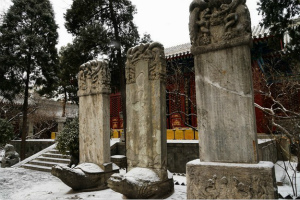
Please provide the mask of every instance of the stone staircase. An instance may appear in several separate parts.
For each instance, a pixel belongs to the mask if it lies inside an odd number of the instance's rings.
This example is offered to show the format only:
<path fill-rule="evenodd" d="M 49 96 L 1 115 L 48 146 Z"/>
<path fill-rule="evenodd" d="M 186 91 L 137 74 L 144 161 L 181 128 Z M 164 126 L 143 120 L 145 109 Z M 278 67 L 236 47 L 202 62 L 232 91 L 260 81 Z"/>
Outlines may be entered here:
<path fill-rule="evenodd" d="M 52 166 L 56 165 L 57 164 L 61 164 L 65 165 L 69 164 L 70 160 L 70 156 L 60 154 L 56 148 L 56 144 L 54 144 L 49 147 L 22 161 L 11 167 L 22 167 L 28 169 L 42 171 L 47 172 L 51 172 Z M 110 142 L 111 149 L 117 148 L 116 147 L 117 142 L 119 142 L 119 139 L 112 139 Z M 123 160 L 124 162 L 124 156 L 120 158 L 114 158 L 114 162 L 119 164 L 122 166 L 124 165 Z M 126 162 L 126 158 L 125 156 L 125 160 Z"/>
<path fill-rule="evenodd" d="M 58 152 L 59 151 L 54 149 L 45 153 L 33 160 L 21 166 L 22 167 L 28 169 L 36 170 L 41 171 L 51 172 L 52 165 L 53 166 L 57 164 L 65 164 L 65 165 L 69 164 L 70 160 L 70 156 L 66 155 L 63 155 Z"/>
<path fill-rule="evenodd" d="M 42 171 L 47 172 L 51 172 L 52 165 L 53 166 L 57 164 L 61 164 L 65 165 L 69 164 L 70 160 L 70 156 L 61 154 L 55 149 L 56 145 L 55 143 L 54 145 L 53 145 L 34 155 L 17 164 L 12 167 L 22 167 L 28 169 Z"/>

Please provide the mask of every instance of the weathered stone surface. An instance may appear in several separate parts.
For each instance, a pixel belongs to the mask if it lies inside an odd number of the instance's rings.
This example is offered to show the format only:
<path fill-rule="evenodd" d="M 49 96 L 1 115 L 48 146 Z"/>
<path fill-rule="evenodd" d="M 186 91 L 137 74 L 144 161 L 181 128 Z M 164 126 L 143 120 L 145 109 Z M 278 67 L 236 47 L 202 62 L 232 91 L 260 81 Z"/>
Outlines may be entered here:
<path fill-rule="evenodd" d="M 187 198 L 190 199 L 277 199 L 277 189 L 275 177 L 274 164 L 271 162 L 261 162 L 257 164 L 240 164 L 226 163 L 206 162 L 202 162 L 198 159 L 190 162 L 187 165 Z"/>
<path fill-rule="evenodd" d="M 204 0 L 194 0 L 190 6 L 190 20 L 189 24 L 191 45 L 192 44 L 191 52 L 195 55 L 227 48 L 229 48 L 241 45 L 251 45 L 251 23 L 250 14 L 248 9 L 246 5 L 246 0 L 212 0 L 208 1 Z"/>
<path fill-rule="evenodd" d="M 172 176 L 165 180 L 161 180 L 156 172 L 150 169 L 146 168 L 140 168 L 136 167 L 126 174 L 124 176 L 119 174 L 113 174 L 111 178 L 108 181 L 108 186 L 113 190 L 122 193 L 126 198 L 133 199 L 150 199 L 163 198 L 168 196 L 174 192 L 174 185 Z"/>
<path fill-rule="evenodd" d="M 257 139 L 255 117 L 253 93 L 252 83 L 250 49 L 247 45 L 202 54 L 195 56 L 195 76 L 196 88 L 197 108 L 199 135 L 200 157 L 201 161 L 216 162 L 256 163 L 257 163 Z"/>
<path fill-rule="evenodd" d="M 108 188 L 107 185 L 107 181 L 110 176 L 115 173 L 118 172 L 119 169 L 115 164 L 111 163 L 107 163 L 111 166 L 111 170 L 106 170 L 108 171 L 103 170 L 104 166 L 102 166 L 102 168 L 95 164 L 91 163 L 83 163 L 73 168 L 70 168 L 64 165 L 56 165 L 52 167 L 51 174 L 61 179 L 63 182 L 74 190 L 99 190 Z"/>
<path fill-rule="evenodd" d="M 166 63 L 163 46 L 159 43 L 153 43 L 149 44 L 142 44 L 128 50 L 127 54 L 126 71 L 126 101 L 127 117 L 126 144 L 128 175 L 138 168 L 142 168 L 151 170 L 158 176 L 159 180 L 152 184 L 148 184 L 146 179 L 136 180 L 138 184 L 131 184 L 132 177 L 123 177 L 119 175 L 114 175 L 109 181 L 109 186 L 114 190 L 123 194 L 129 198 L 161 198 L 169 192 L 173 191 L 174 186 L 169 184 L 170 180 L 167 175 L 166 126 L 166 100 L 165 89 Z M 157 193 L 153 197 L 153 188 L 161 188 L 162 186 L 165 190 L 155 189 Z M 135 194 L 138 192 L 144 194 Z"/>
<path fill-rule="evenodd" d="M 80 70 L 78 76 L 78 83 L 79 87 L 78 94 L 79 97 L 88 95 L 99 94 L 110 94 L 111 91 L 110 87 L 111 75 L 108 66 L 108 64 L 104 61 L 102 61 L 92 60 L 80 66 Z"/>
<path fill-rule="evenodd" d="M 127 92 L 127 129 L 126 142 L 128 145 L 126 146 L 128 170 L 130 170 L 135 167 L 142 167 L 162 170 L 163 174 L 161 174 L 159 178 L 166 179 L 167 162 L 166 157 L 166 120 L 165 115 L 166 111 L 165 88 L 165 84 L 164 79 L 166 71 L 166 63 L 162 45 L 158 43 L 151 43 L 153 44 L 140 45 L 129 50 L 126 68 L 127 80 L 126 94 Z"/>
<path fill-rule="evenodd" d="M 4 152 L 4 156 L 1 161 L 1 167 L 3 168 L 10 167 L 16 164 L 20 161 L 19 155 L 15 150 L 14 146 L 10 144 L 6 144 L 4 148 L 5 154 Z"/>
<path fill-rule="evenodd" d="M 107 62 L 95 61 L 91 61 L 80 66 L 80 71 L 78 76 L 79 92 L 78 90 L 79 102 L 79 133 L 80 155 L 80 163 L 88 162 L 89 163 L 94 163 L 100 165 L 110 162 L 110 120 L 109 122 L 110 114 L 109 98 L 110 90 L 110 74 Z"/>

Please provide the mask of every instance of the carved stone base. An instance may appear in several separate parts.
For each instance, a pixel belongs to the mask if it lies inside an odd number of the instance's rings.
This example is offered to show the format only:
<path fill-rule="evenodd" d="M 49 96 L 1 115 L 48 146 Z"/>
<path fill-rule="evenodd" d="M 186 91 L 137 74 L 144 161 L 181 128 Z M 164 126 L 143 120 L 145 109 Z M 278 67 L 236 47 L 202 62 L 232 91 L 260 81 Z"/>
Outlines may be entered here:
<path fill-rule="evenodd" d="M 248 164 L 226 163 L 206 162 L 202 162 L 198 159 L 187 163 L 187 198 L 190 199 L 277 199 L 278 197 L 275 175 L 274 163 L 270 162 L 261 162 L 257 164 Z"/>
<path fill-rule="evenodd" d="M 115 164 L 111 163 L 107 163 L 103 164 L 102 168 L 95 164 L 91 163 L 82 163 L 73 168 L 70 168 L 64 165 L 56 165 L 52 167 L 51 174 L 57 177 L 63 181 L 63 182 L 74 190 L 81 191 L 91 191 L 98 190 L 107 189 L 107 181 L 112 174 L 119 172 L 119 168 Z"/>
<path fill-rule="evenodd" d="M 174 192 L 174 188 L 173 177 L 169 177 L 165 180 L 160 180 L 157 175 L 153 170 L 146 168 L 134 168 L 124 175 L 117 174 L 113 174 L 108 181 L 108 186 L 113 190 L 122 194 L 129 199 L 158 199 L 165 198 L 169 196 Z"/>

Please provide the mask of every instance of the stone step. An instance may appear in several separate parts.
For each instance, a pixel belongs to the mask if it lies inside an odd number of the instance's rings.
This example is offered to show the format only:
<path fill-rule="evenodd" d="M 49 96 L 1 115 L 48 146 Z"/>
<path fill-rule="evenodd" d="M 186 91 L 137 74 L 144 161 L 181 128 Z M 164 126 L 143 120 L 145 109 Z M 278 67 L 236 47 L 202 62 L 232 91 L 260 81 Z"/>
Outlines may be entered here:
<path fill-rule="evenodd" d="M 70 159 L 61 158 L 57 158 L 49 157 L 39 156 L 41 157 L 36 158 L 36 160 L 50 162 L 52 162 L 60 164 L 68 164 L 70 161 Z"/>
<path fill-rule="evenodd" d="M 42 166 L 47 167 L 51 167 L 52 169 L 52 166 L 59 164 L 63 165 L 67 165 L 68 164 L 63 164 L 55 162 L 51 162 L 36 160 L 32 160 L 34 161 L 31 161 L 27 164 L 34 165 Z"/>
<path fill-rule="evenodd" d="M 46 172 L 51 172 L 51 167 L 40 166 L 36 165 L 29 164 L 25 164 L 21 166 L 24 168 L 34 170 Z"/>
<path fill-rule="evenodd" d="M 42 154 L 42 156 L 47 157 L 57 158 L 70 159 L 70 156 L 69 155 L 65 155 L 53 153 L 47 153 L 49 152 Z"/>
<path fill-rule="evenodd" d="M 46 153 L 59 154 L 61 153 L 58 151 L 58 150 L 54 149 L 51 150 Z M 69 151 L 65 151 L 68 153 L 69 153 Z"/>

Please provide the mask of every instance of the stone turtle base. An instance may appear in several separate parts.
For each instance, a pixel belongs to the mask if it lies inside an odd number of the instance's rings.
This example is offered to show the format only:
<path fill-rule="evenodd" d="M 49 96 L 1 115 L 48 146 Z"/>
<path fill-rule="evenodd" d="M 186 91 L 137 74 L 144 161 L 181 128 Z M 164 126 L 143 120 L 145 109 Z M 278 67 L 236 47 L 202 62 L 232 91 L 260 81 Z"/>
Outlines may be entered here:
<path fill-rule="evenodd" d="M 276 183 L 274 163 L 270 162 L 261 162 L 257 164 L 243 164 L 229 163 L 207 162 L 202 162 L 198 159 L 187 163 L 187 198 L 190 199 L 277 199 L 278 195 Z"/>
<path fill-rule="evenodd" d="M 76 191 L 94 191 L 106 189 L 108 188 L 107 184 L 107 180 L 109 179 L 112 174 L 119 172 L 119 168 L 115 164 L 111 163 L 105 164 L 101 168 L 97 165 L 93 163 L 83 163 L 73 168 L 70 168 L 64 165 L 56 165 L 52 167 L 51 174 L 59 178 L 67 185 Z M 107 170 L 107 166 L 109 166 L 108 168 Z"/>
<path fill-rule="evenodd" d="M 173 177 L 169 177 L 165 180 L 160 180 L 155 172 L 153 170 L 145 168 L 134 168 L 125 175 L 117 174 L 113 174 L 108 181 L 108 187 L 117 192 L 123 194 L 125 199 L 160 199 L 165 198 L 171 195 L 174 191 L 174 186 Z M 140 173 L 138 176 L 136 173 L 132 173 L 132 171 L 143 169 L 142 171 L 147 173 Z M 159 179 L 153 179 L 154 176 Z M 148 172 L 144 170 L 149 170 Z"/>

